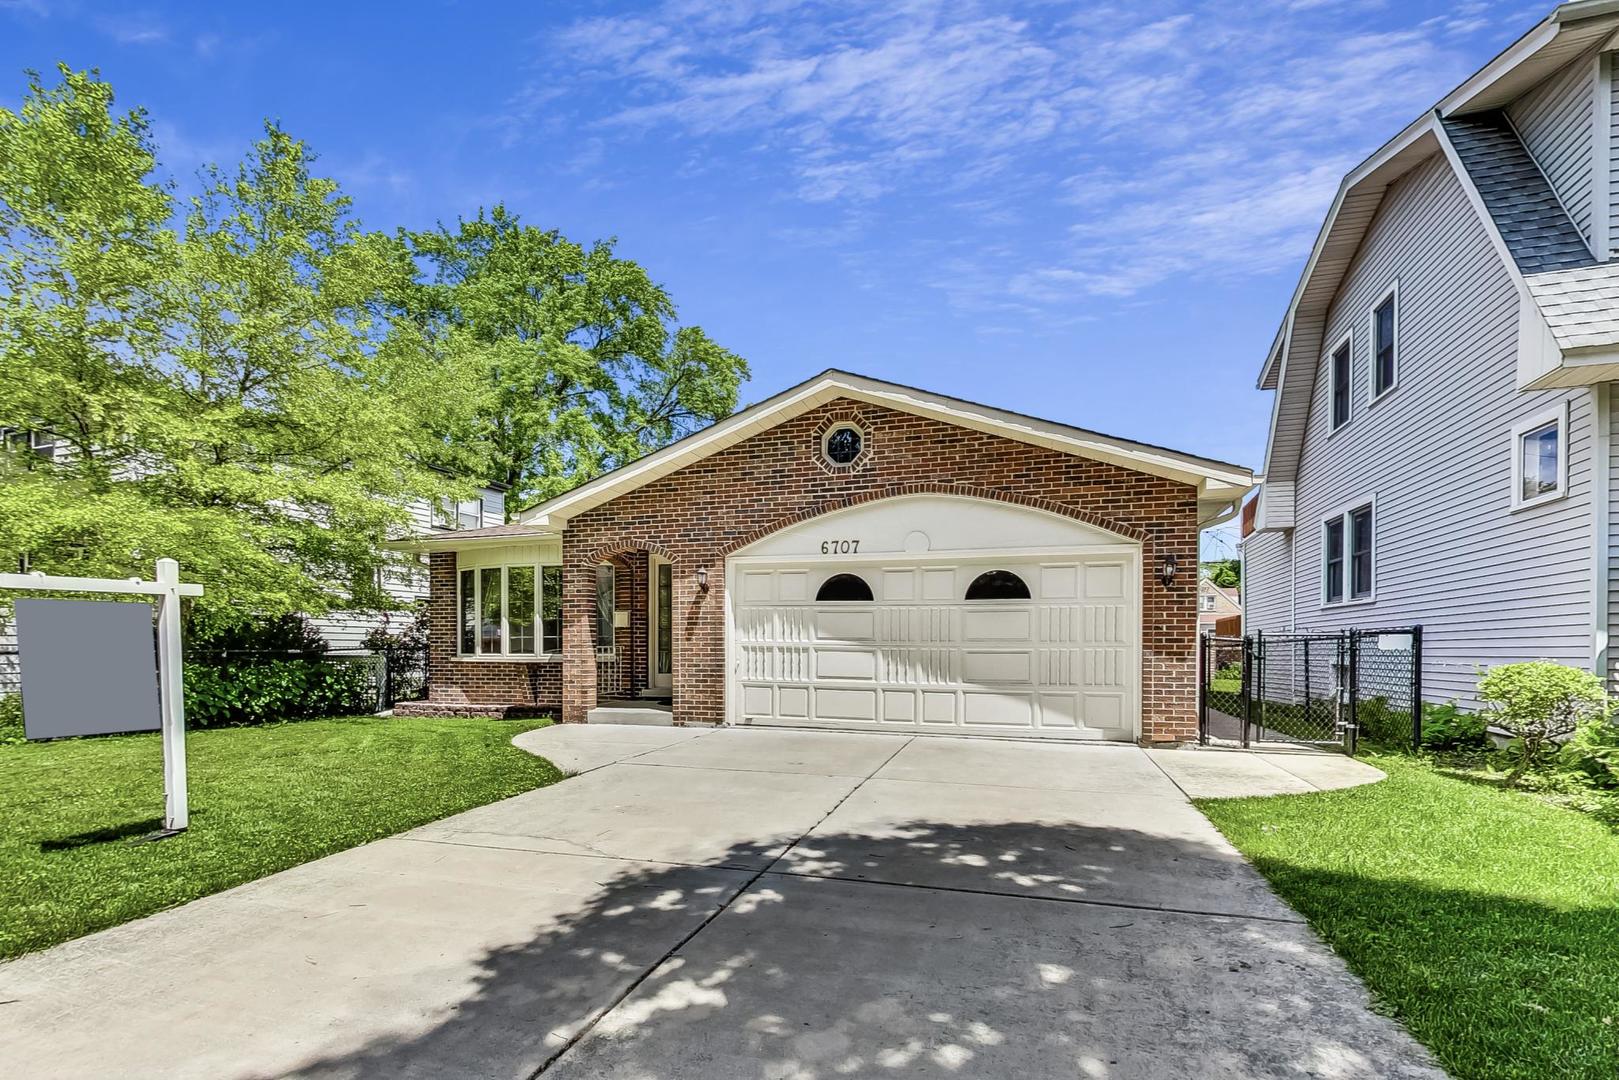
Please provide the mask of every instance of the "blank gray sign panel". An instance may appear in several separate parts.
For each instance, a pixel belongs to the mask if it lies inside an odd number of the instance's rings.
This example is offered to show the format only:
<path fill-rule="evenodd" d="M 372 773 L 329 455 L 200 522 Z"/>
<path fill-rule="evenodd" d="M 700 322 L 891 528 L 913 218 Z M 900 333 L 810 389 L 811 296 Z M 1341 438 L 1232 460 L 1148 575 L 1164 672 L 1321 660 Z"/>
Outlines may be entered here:
<path fill-rule="evenodd" d="M 15 604 L 26 738 L 31 740 L 160 729 L 160 717 L 152 607 L 149 603 L 85 600 L 17 599 Z"/>

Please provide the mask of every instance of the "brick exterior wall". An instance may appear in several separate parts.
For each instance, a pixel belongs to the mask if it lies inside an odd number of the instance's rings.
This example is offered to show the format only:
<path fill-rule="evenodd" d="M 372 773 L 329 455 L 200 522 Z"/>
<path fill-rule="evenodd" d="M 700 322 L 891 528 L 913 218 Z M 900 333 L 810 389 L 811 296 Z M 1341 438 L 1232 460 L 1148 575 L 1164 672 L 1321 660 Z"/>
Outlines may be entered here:
<path fill-rule="evenodd" d="M 562 662 L 555 658 L 529 662 L 508 662 L 457 658 L 456 555 L 452 552 L 433 552 L 430 556 L 430 596 L 428 606 L 428 700 L 396 704 L 395 715 L 455 715 L 510 716 L 557 714 L 562 706 Z M 594 570 L 589 584 L 594 605 Z"/>
<path fill-rule="evenodd" d="M 714 723 L 724 720 L 725 554 L 782 527 L 855 503 L 902 494 L 937 492 L 994 498 L 1060 512 L 1143 542 L 1142 734 L 1145 742 L 1179 742 L 1195 738 L 1198 531 L 1195 489 L 1177 482 L 924 418 L 851 401 L 834 401 L 582 514 L 568 523 L 564 536 L 562 719 L 581 722 L 596 700 L 594 564 L 623 553 L 654 552 L 674 563 L 674 714 L 678 723 Z M 858 421 L 867 431 L 866 448 L 853 465 L 833 470 L 819 456 L 820 435 L 846 417 Z M 524 689 L 499 669 L 521 665 L 489 665 L 497 670 L 466 684 L 465 692 L 485 700 Z M 433 634 L 453 646 L 453 610 L 441 631 L 439 622 L 440 568 L 435 556 Z M 1164 554 L 1176 556 L 1181 576 L 1168 590 L 1157 581 L 1157 565 Z M 695 582 L 698 568 L 707 569 L 709 589 L 702 593 Z"/>

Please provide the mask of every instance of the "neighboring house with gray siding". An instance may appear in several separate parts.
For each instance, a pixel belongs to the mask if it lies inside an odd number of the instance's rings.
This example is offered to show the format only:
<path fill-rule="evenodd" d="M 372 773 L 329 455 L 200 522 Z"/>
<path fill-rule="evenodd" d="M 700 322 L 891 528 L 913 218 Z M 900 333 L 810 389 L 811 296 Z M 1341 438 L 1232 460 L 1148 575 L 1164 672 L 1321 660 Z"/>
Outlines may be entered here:
<path fill-rule="evenodd" d="M 1609 383 L 1619 375 L 1619 198 L 1619 147 L 1613 53 L 1619 46 L 1619 7 L 1587 2 L 1566 4 L 1345 177 L 1260 374 L 1259 388 L 1275 392 L 1263 479 L 1243 520 L 1244 621 L 1248 632 L 1282 633 L 1423 624 L 1425 698 L 1470 703 L 1479 667 L 1545 657 L 1615 675 L 1619 649 L 1610 661 L 1609 627 L 1619 628 L 1619 527 L 1612 490 L 1619 481 Z"/>
<path fill-rule="evenodd" d="M 361 649 L 371 631 L 384 628 L 397 632 L 415 618 L 413 609 L 428 598 L 428 571 L 423 556 L 407 555 L 399 562 L 384 569 L 378 582 L 382 590 L 400 604 L 402 610 L 387 613 L 362 611 L 336 612 L 309 620 L 333 649 Z M 410 535 L 417 537 L 441 536 L 458 530 L 486 528 L 505 524 L 505 486 L 496 484 L 479 488 L 477 498 L 454 503 L 448 501 L 435 505 L 421 499 L 410 505 Z"/>

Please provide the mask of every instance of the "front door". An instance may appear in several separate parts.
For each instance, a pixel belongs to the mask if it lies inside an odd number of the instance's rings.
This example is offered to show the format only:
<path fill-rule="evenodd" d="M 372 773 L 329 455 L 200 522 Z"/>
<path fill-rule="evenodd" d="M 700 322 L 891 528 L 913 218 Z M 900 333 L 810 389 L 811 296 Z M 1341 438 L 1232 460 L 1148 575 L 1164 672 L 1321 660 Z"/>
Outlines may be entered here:
<path fill-rule="evenodd" d="M 651 593 L 648 606 L 649 688 L 655 691 L 672 691 L 672 565 L 654 556 L 651 560 Z"/>

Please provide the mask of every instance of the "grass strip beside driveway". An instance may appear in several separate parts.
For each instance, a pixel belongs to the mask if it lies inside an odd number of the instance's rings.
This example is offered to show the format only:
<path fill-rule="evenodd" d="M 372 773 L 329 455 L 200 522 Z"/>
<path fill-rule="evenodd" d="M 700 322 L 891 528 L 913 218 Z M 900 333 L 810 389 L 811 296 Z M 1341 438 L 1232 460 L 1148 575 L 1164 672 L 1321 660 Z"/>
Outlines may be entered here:
<path fill-rule="evenodd" d="M 1619 1077 L 1619 837 L 1595 820 L 1522 794 L 1441 775 L 1425 763 L 1402 757 L 1369 757 L 1389 779 L 1364 787 L 1320 794 L 1198 801 L 1198 806 L 1369 985 L 1380 1006 L 1395 1014 L 1457 1080 L 1530 1080 Z"/>
<path fill-rule="evenodd" d="M 192 732 L 187 738 L 191 826 L 186 834 L 150 844 L 129 841 L 160 826 L 163 803 L 160 742 L 155 734 L 0 747 L 0 958 L 9 958 L 155 912 L 310 860 L 562 779 L 554 765 L 509 745 L 512 736 L 547 723 L 530 720 L 353 718 Z"/>

